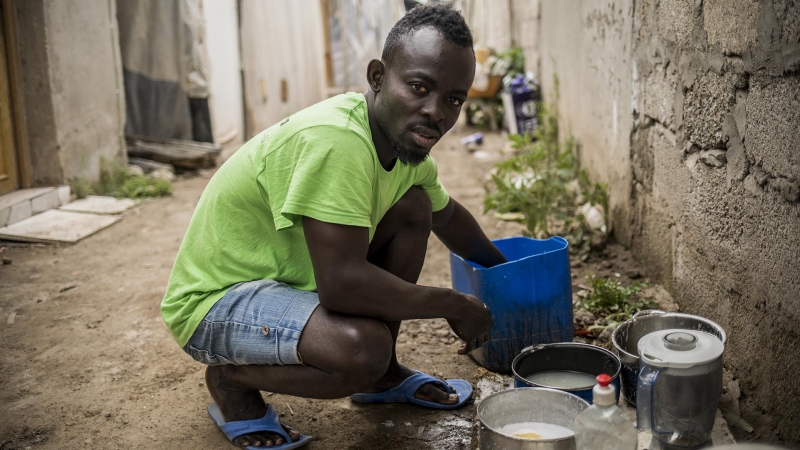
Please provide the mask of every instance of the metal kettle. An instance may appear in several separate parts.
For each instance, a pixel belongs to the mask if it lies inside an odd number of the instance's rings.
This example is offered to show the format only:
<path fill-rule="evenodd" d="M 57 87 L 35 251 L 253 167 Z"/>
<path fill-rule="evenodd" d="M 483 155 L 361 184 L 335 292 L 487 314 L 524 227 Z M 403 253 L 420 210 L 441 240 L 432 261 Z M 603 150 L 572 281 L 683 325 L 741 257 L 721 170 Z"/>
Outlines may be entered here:
<path fill-rule="evenodd" d="M 647 334 L 638 341 L 638 349 L 642 364 L 637 383 L 637 428 L 651 432 L 653 436 L 649 450 L 663 449 L 697 449 L 709 446 L 719 398 L 722 391 L 722 355 L 725 347 L 720 339 L 713 335 L 700 331 L 681 329 L 668 329 Z"/>

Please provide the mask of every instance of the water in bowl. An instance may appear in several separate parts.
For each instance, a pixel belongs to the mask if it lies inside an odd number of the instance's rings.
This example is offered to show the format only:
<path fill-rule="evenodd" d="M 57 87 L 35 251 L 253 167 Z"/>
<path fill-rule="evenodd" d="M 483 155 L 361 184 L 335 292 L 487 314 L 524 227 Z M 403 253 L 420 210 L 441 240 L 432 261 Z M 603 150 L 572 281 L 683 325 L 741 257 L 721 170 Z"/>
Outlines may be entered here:
<path fill-rule="evenodd" d="M 596 383 L 595 376 L 586 373 L 570 371 L 562 371 L 556 370 L 554 371 L 546 371 L 534 373 L 524 377 L 528 381 L 537 385 L 547 387 L 558 389 L 585 389 L 593 387 Z"/>
<path fill-rule="evenodd" d="M 523 422 L 508 424 L 501 427 L 496 430 L 504 435 L 525 439 L 555 439 L 564 438 L 572 436 L 574 432 L 564 427 L 552 424 L 539 422 Z"/>

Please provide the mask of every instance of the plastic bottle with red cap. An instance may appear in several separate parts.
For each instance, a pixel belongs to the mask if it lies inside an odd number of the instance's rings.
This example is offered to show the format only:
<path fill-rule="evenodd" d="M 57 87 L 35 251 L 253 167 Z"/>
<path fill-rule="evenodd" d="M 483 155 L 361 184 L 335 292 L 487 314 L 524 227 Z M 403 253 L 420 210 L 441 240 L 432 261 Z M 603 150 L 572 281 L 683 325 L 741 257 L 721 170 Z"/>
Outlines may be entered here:
<path fill-rule="evenodd" d="M 638 433 L 628 415 L 616 405 L 616 398 L 615 387 L 610 384 L 612 378 L 606 374 L 602 374 L 596 377 L 597 383 L 593 389 L 593 404 L 576 417 L 574 430 L 577 450 L 636 450 Z"/>

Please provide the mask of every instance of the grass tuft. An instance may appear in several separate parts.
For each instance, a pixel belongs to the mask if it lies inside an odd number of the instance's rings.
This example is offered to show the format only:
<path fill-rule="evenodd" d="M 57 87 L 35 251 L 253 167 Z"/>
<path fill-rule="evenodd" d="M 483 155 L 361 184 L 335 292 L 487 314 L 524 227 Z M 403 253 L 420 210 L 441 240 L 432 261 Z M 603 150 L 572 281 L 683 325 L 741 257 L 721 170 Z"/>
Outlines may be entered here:
<path fill-rule="evenodd" d="M 170 196 L 173 191 L 172 182 L 144 175 L 135 175 L 128 172 L 127 167 L 121 160 L 108 161 L 101 158 L 100 165 L 100 175 L 98 181 L 93 184 L 89 180 L 80 177 L 75 179 L 72 184 L 72 189 L 78 199 L 82 199 L 90 195 L 104 195 L 122 198 L 140 199 L 153 197 Z"/>
<path fill-rule="evenodd" d="M 634 283 L 629 286 L 625 287 L 617 280 L 590 276 L 591 289 L 578 294 L 582 299 L 578 304 L 578 309 L 583 309 L 599 317 L 604 317 L 608 326 L 613 328 L 618 324 L 630 319 L 637 312 L 647 309 L 652 309 L 658 306 L 649 299 L 643 298 L 639 295 L 644 288 L 648 286 L 647 280 Z"/>

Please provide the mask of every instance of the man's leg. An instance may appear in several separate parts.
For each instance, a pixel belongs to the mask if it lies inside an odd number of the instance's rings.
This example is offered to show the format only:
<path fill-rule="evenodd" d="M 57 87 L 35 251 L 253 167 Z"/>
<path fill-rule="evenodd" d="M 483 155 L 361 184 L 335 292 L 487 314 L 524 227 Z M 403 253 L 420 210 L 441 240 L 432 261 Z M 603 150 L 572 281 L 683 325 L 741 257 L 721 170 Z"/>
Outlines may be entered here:
<path fill-rule="evenodd" d="M 260 418 L 265 414 L 267 406 L 259 391 L 266 391 L 309 398 L 341 398 L 367 389 L 385 374 L 392 356 L 392 336 L 383 322 L 371 319 L 346 316 L 328 311 L 323 306 L 318 306 L 304 327 L 298 346 L 298 352 L 303 358 L 303 365 L 231 365 L 209 366 L 206 371 L 206 383 L 213 399 L 227 422 Z M 278 435 L 260 433 L 242 436 L 233 441 L 241 445 L 269 446 L 283 443 Z M 300 434 L 285 425 L 291 438 L 295 441 Z"/>
<path fill-rule="evenodd" d="M 395 386 L 414 373 L 397 362 L 395 348 L 400 322 L 382 322 L 378 320 L 341 315 L 318 306 L 304 327 L 297 349 L 303 359 L 303 365 L 270 366 L 266 365 L 236 365 L 208 366 L 206 373 L 207 385 L 212 397 L 219 407 L 226 421 L 234 421 L 261 418 L 267 410 L 260 390 L 309 398 L 341 398 L 357 392 L 378 392 Z M 413 187 L 386 213 L 377 228 L 370 247 L 368 260 L 406 281 L 416 283 L 423 264 L 431 228 L 431 204 L 428 195 L 421 188 Z M 457 397 L 449 395 L 434 385 L 425 384 L 416 393 L 417 398 L 448 404 L 457 403 Z M 277 436 L 268 434 L 254 434 L 240 437 L 234 441 L 241 445 L 278 445 L 282 442 Z M 296 440 L 298 433 L 287 426 L 290 435 Z"/>
<path fill-rule="evenodd" d="M 416 284 L 424 262 L 431 230 L 432 208 L 429 196 L 421 187 L 414 186 L 385 214 L 377 227 L 369 248 L 368 260 L 405 281 Z M 385 322 L 392 336 L 392 354 L 387 372 L 368 392 L 380 392 L 394 387 L 415 373 L 399 363 L 396 357 L 396 344 L 401 321 Z M 448 394 L 436 385 L 427 384 L 420 387 L 415 396 L 421 399 L 447 404 L 457 403 L 458 399 L 457 394 Z"/>

